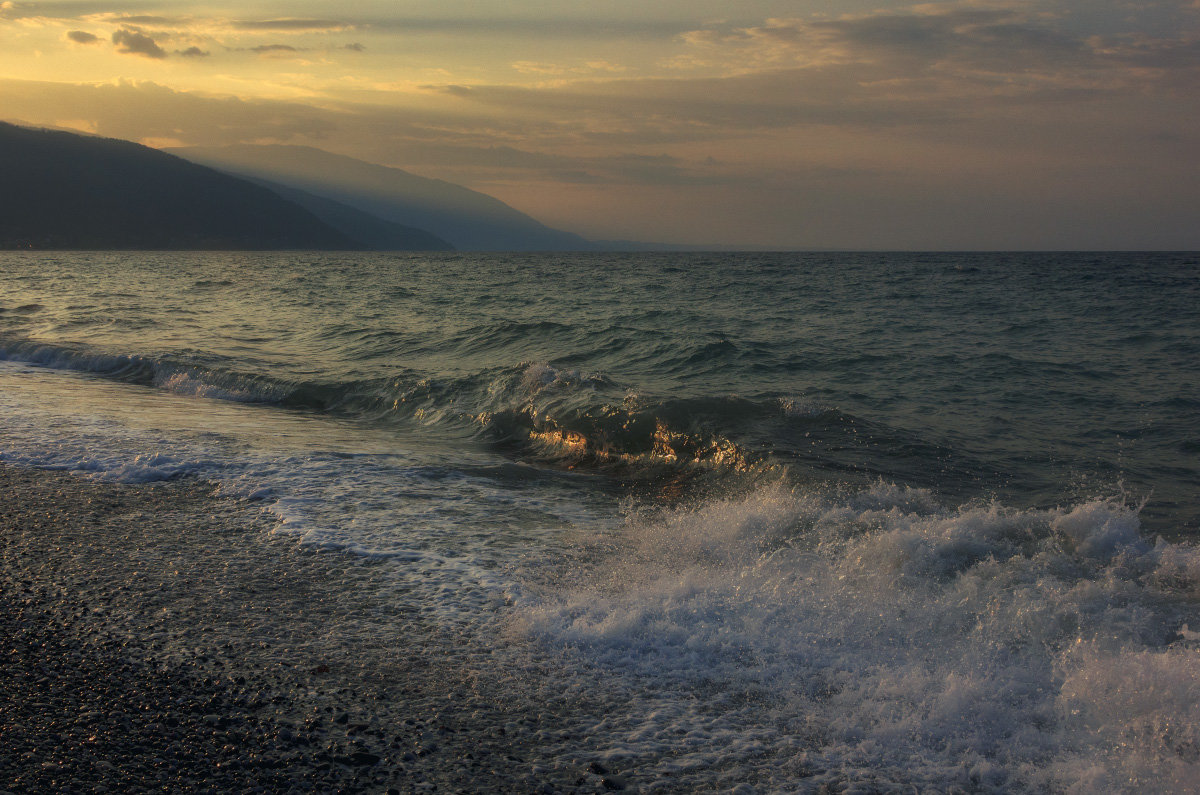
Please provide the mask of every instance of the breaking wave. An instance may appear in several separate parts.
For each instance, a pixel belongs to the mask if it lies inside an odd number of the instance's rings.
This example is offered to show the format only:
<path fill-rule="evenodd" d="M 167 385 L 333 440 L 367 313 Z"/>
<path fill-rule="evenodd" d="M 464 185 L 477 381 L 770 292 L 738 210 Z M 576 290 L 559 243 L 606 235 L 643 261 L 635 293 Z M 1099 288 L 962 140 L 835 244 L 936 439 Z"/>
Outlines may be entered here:
<path fill-rule="evenodd" d="M 431 378 L 410 370 L 392 377 L 337 382 L 289 380 L 245 372 L 216 358 L 114 354 L 94 351 L 86 347 L 6 340 L 0 342 L 0 359 L 89 373 L 179 394 L 326 413 L 376 423 L 435 425 L 515 451 L 516 455 L 570 468 L 583 467 L 637 474 L 660 473 L 695 467 L 745 472 L 804 457 L 813 432 L 839 428 L 850 438 L 865 424 L 856 418 L 788 396 L 745 398 L 734 395 L 667 398 L 639 394 L 605 376 L 534 362 L 451 377 Z"/>
<path fill-rule="evenodd" d="M 540 597 L 528 600 L 513 628 L 572 660 L 568 695 L 600 701 L 601 709 L 579 732 L 596 736 L 627 769 L 645 764 L 678 789 L 723 769 L 728 783 L 751 782 L 772 791 L 876 791 L 1091 792 L 1200 790 L 1200 633 L 1190 626 L 1200 594 L 1200 550 L 1143 536 L 1136 507 L 1103 498 L 1051 510 L 1017 510 L 994 504 L 946 508 L 925 491 L 882 483 L 858 493 L 834 495 L 774 486 L 740 498 L 632 515 L 617 537 L 591 549 L 592 563 L 551 576 Z M 681 739 L 683 751 L 664 760 L 652 753 Z"/>

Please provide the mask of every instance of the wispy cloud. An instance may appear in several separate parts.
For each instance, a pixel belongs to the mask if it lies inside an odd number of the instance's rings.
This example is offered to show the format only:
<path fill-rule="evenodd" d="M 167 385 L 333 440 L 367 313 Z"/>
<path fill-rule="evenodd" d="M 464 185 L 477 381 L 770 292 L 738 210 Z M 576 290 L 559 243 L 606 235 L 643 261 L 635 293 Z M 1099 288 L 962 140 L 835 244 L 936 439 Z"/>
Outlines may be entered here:
<path fill-rule="evenodd" d="M 70 21 L 86 21 L 100 15 L 113 15 L 114 3 L 103 0 L 56 0 L 52 3 L 41 0 L 0 0 L 0 19 L 32 19 Z M 118 4 L 128 9 L 143 7 L 148 9 L 161 7 L 161 3 L 151 0 L 124 0 Z"/>
<path fill-rule="evenodd" d="M 99 134 L 132 140 L 147 138 L 175 138 L 187 143 L 213 143 L 318 141 L 339 128 L 338 114 L 297 103 L 207 96 L 176 90 L 157 83 L 125 80 L 99 84 L 74 84 L 0 79 L 0 105 L 15 117 L 30 119 L 55 119 L 65 107 L 70 109 L 70 118 L 86 120 Z"/>
<path fill-rule="evenodd" d="M 687 26 L 675 21 L 638 17 L 622 20 L 599 16 L 571 16 L 549 13 L 540 15 L 484 16 L 480 15 L 407 17 L 394 16 L 365 19 L 358 23 L 361 27 L 384 31 L 441 34 L 463 36 L 491 36 L 500 35 L 524 38 L 540 38 L 549 37 L 598 39 L 653 40 L 665 41 L 687 30 Z"/>
<path fill-rule="evenodd" d="M 299 52 L 298 48 L 290 45 L 282 44 L 266 44 L 248 48 L 251 51 L 261 54 L 277 52 L 285 52 L 290 53 Z"/>
<path fill-rule="evenodd" d="M 1197 37 L 1185 34 L 1155 37 L 1139 32 L 1122 35 L 1093 35 L 1055 25 L 1056 20 L 1030 11 L 1023 3 L 1009 7 L 981 6 L 971 3 L 938 3 L 900 12 L 849 15 L 834 19 L 776 19 L 755 27 L 697 29 L 680 36 L 690 49 L 669 64 L 678 69 L 721 68 L 727 75 L 790 67 L 817 68 L 851 64 L 884 66 L 901 78 L 924 72 L 990 72 L 1009 75 L 1049 74 L 1065 70 L 1107 70 L 1126 67 L 1136 61 L 1181 66 L 1180 56 L 1191 58 L 1197 46 Z"/>
<path fill-rule="evenodd" d="M 235 20 L 229 25 L 234 29 L 248 31 L 297 32 L 320 32 L 343 31 L 353 29 L 355 25 L 342 21 L 325 19 L 279 18 L 277 19 L 245 20 Z"/>
<path fill-rule="evenodd" d="M 132 15 L 120 14 L 107 17 L 112 21 L 119 24 L 147 27 L 162 28 L 174 28 L 185 27 L 192 22 L 193 18 L 189 17 L 177 17 L 154 15 Z"/>
<path fill-rule="evenodd" d="M 676 76 L 585 80 L 541 86 L 450 85 L 426 87 L 467 102 L 533 118 L 571 119 L 594 129 L 596 137 L 627 130 L 629 137 L 664 135 L 698 139 L 730 131 L 814 125 L 884 128 L 906 125 L 933 128 L 1023 106 L 1055 116 L 1048 103 L 1077 103 L 1162 90 L 1196 78 L 1200 65 L 1200 41 L 1192 37 L 1082 36 L 1062 30 L 1017 10 L 945 4 L 899 13 L 850 16 L 829 20 L 773 20 L 759 27 L 697 30 L 683 36 L 694 60 L 673 70 Z M 558 76 L 565 71 L 533 64 L 516 67 Z"/>

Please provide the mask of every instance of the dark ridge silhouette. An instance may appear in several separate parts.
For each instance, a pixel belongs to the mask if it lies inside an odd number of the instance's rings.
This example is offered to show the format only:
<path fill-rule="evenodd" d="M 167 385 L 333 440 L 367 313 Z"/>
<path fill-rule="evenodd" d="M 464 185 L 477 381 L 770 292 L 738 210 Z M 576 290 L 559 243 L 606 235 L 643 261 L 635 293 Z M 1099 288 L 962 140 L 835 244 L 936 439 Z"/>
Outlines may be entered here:
<path fill-rule="evenodd" d="M 276 183 L 334 200 L 386 220 L 426 230 L 463 250 L 532 251 L 598 250 L 598 246 L 577 235 L 553 229 L 494 198 L 465 187 L 309 147 L 276 145 L 238 145 L 223 147 L 188 147 L 168 150 L 194 162 L 244 177 Z"/>
<path fill-rule="evenodd" d="M 260 186 L 132 142 L 22 127 L 0 122 L 0 248 L 71 249 L 201 249 L 214 250 L 325 249 L 362 249 L 367 246 L 324 223 L 308 211 Z"/>

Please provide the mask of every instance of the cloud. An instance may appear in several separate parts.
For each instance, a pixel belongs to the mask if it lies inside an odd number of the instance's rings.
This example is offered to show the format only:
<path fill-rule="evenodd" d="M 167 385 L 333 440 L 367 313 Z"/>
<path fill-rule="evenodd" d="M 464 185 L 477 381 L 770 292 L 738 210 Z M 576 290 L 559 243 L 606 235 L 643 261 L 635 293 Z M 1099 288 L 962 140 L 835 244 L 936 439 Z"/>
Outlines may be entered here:
<path fill-rule="evenodd" d="M 100 41 L 99 37 L 86 31 L 75 30 L 67 33 L 66 38 L 71 41 L 80 44 L 87 45 L 94 44 Z"/>
<path fill-rule="evenodd" d="M 470 97 L 476 94 L 476 90 L 468 86 L 453 84 L 447 84 L 445 85 L 429 85 L 420 87 L 424 90 L 427 90 L 459 97 Z"/>
<path fill-rule="evenodd" d="M 166 59 L 167 53 L 151 37 L 135 30 L 122 28 L 113 33 L 112 40 L 120 53 L 139 55 L 154 59 Z"/>
<path fill-rule="evenodd" d="M 332 32 L 353 29 L 354 25 L 341 21 L 324 19 L 286 18 L 253 20 L 240 20 L 232 23 L 232 27 L 239 30 L 251 31 L 304 32 Z"/>
<path fill-rule="evenodd" d="M 360 25 L 373 30 L 467 36 L 477 35 L 489 37 L 499 34 L 506 36 L 538 39 L 547 37 L 562 38 L 641 40 L 649 39 L 667 41 L 687 29 L 678 22 L 653 19 L 637 15 L 621 20 L 600 16 L 586 17 L 548 14 L 528 17 L 515 16 L 397 17 L 365 21 Z"/>
<path fill-rule="evenodd" d="M 118 15 L 111 17 L 111 21 L 118 24 L 125 25 L 152 27 L 165 27 L 172 28 L 185 26 L 190 22 L 190 18 L 149 15 Z"/>
<path fill-rule="evenodd" d="M 1027 4 L 1012 5 L 955 2 L 920 5 L 903 11 L 847 15 L 832 19 L 772 19 L 760 26 L 707 28 L 687 32 L 680 37 L 689 50 L 670 63 L 679 70 L 718 69 L 729 76 L 783 68 L 817 69 L 856 64 L 889 68 L 897 81 L 935 72 L 941 77 L 987 74 L 1074 80 L 1085 71 L 1111 73 L 1132 66 L 1174 68 L 1200 63 L 1200 40 L 1182 31 L 1157 35 L 1132 31 L 1102 35 L 1068 26 L 1069 14 L 1034 13 Z"/>
<path fill-rule="evenodd" d="M 770 20 L 756 27 L 719 26 L 686 35 L 680 43 L 705 66 L 675 71 L 672 77 L 565 79 L 539 85 L 444 84 L 421 88 L 461 108 L 461 132 L 472 119 L 491 132 L 496 142 L 543 152 L 583 146 L 674 149 L 738 139 L 750 142 L 762 138 L 873 139 L 883 152 L 902 146 L 923 150 L 933 141 L 951 142 L 965 150 L 1002 143 L 1007 150 L 1056 151 L 1075 138 L 1104 156 L 1132 157 L 1134 152 L 1161 147 L 1162 133 L 1200 122 L 1194 89 L 1200 79 L 1200 42 L 1191 36 L 1088 35 L 1063 28 L 1055 17 L 1033 15 L 1024 9 L 948 3 L 905 11 L 803 20 Z M 628 161 L 624 164 L 590 162 L 581 170 L 597 178 L 605 175 L 663 183 L 709 178 L 680 163 L 676 173 L 654 161 Z M 564 68 L 549 64 L 517 62 L 513 67 L 522 72 L 571 77 Z M 521 128 L 511 133 L 497 121 L 520 120 Z"/>
<path fill-rule="evenodd" d="M 280 44 L 267 44 L 249 48 L 250 51 L 261 54 L 276 52 L 299 52 L 298 48 L 290 45 Z"/>
<path fill-rule="evenodd" d="M 104 84 L 74 84 L 0 79 L 0 104 L 6 115 L 34 120 L 52 121 L 64 117 L 62 109 L 69 108 L 73 118 L 85 120 L 101 135 L 130 140 L 149 138 L 175 138 L 190 144 L 218 144 L 257 141 L 285 142 L 321 140 L 338 128 L 338 117 L 330 112 L 295 103 L 246 99 L 210 97 L 175 90 L 157 83 L 126 81 Z"/>
<path fill-rule="evenodd" d="M 842 48 L 852 53 L 868 54 L 873 57 L 901 58 L 929 64 L 951 60 L 963 65 L 1013 72 L 1054 65 L 1080 64 L 1091 56 L 1090 47 L 1080 35 L 1046 26 L 1010 10 L 936 5 L 923 13 L 880 14 L 813 23 L 809 29 L 817 35 L 830 37 Z"/>
<path fill-rule="evenodd" d="M 113 11 L 114 4 L 129 8 L 162 5 L 144 0 L 125 0 L 121 3 L 115 4 L 109 0 L 31 0 L 23 2 L 4 0 L 0 2 L 0 19 L 32 19 L 69 24 L 85 22 L 92 24 L 107 22 L 117 25 L 152 25 L 154 20 L 164 20 L 168 18 Z"/>
<path fill-rule="evenodd" d="M 11 0 L 4 0 L 0 5 L 0 19 L 20 19 L 27 16 L 36 16 L 36 13 L 24 11 L 29 5 L 24 3 L 19 5 Z"/>
<path fill-rule="evenodd" d="M 365 45 L 357 42 L 344 44 L 342 49 L 358 52 L 364 52 L 366 49 Z"/>
<path fill-rule="evenodd" d="M 675 186 L 723 184 L 730 179 L 709 168 L 698 167 L 679 158 L 665 154 L 652 155 L 624 154 L 597 160 L 596 166 L 608 172 L 611 179 L 625 183 L 640 185 L 671 185 Z"/>
<path fill-rule="evenodd" d="M 540 75 L 548 77 L 583 76 L 601 74 L 614 74 L 627 71 L 626 67 L 601 60 L 591 60 L 579 65 L 571 65 L 556 63 L 546 63 L 530 61 L 516 61 L 511 64 L 511 68 L 519 73 L 534 75 Z"/>
<path fill-rule="evenodd" d="M 1038 63 L 1080 53 L 1087 48 L 1081 36 L 1046 26 L 1014 9 L 981 7 L 965 3 L 944 3 L 921 6 L 904 11 L 846 15 L 833 19 L 772 19 L 759 26 L 692 30 L 681 37 L 694 51 L 678 59 L 677 65 L 710 67 L 723 62 L 735 73 L 789 65 L 811 68 L 845 63 L 879 63 L 885 60 L 935 64 L 949 59 L 1000 63 L 1015 66 L 1015 57 L 1028 56 Z"/>
<path fill-rule="evenodd" d="M 210 52 L 202 50 L 198 47 L 192 46 L 184 50 L 180 51 L 176 51 L 178 55 L 185 57 L 209 57 Z"/>

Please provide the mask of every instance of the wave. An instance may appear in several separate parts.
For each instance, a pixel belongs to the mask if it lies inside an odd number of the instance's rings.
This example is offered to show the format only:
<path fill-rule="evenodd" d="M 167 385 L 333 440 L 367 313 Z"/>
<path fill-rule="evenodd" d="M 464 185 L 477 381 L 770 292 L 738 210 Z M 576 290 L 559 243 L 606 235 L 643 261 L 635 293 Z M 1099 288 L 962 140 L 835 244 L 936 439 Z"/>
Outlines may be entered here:
<path fill-rule="evenodd" d="M 626 766 L 668 777 L 685 790 L 689 771 L 729 769 L 731 780 L 762 782 L 771 791 L 839 791 L 852 784 L 862 791 L 1196 791 L 1200 773 L 1200 626 L 1195 607 L 1200 593 L 1200 549 L 1144 537 L 1136 506 L 1101 498 L 1054 510 L 1019 510 L 992 503 L 945 508 L 929 492 L 880 483 L 859 492 L 839 495 L 775 485 L 742 497 L 631 515 L 622 532 L 581 554 L 588 561 L 547 579 L 522 605 L 512 631 L 552 649 L 569 650 L 578 687 L 599 708 L 592 723 L 570 728 L 623 752 Z M 652 748 L 685 735 L 691 740 L 668 762 L 653 756 Z"/>
<path fill-rule="evenodd" d="M 841 446 L 848 450 L 868 423 L 791 395 L 663 397 L 639 393 L 603 375 L 532 362 L 439 378 L 405 368 L 388 377 L 330 381 L 275 377 L 241 370 L 238 363 L 199 353 L 155 356 L 101 352 L 86 346 L 0 339 L 0 358 L 92 374 L 185 395 L 248 403 L 262 403 L 386 424 L 429 424 L 512 451 L 515 455 L 562 467 L 599 469 L 637 476 L 672 474 L 682 470 L 750 473 L 800 461 L 811 463 L 813 438 L 844 437 Z"/>
<path fill-rule="evenodd" d="M 50 344 L 33 341 L 0 339 L 0 360 L 25 362 L 49 368 L 89 373 L 129 383 L 159 388 L 175 393 L 250 403 L 274 403 L 284 401 L 291 388 L 287 383 L 256 375 L 165 357 L 155 357 L 136 354 L 115 354 L 95 350 L 85 346 L 62 344 Z"/>
<path fill-rule="evenodd" d="M 989 463 L 930 436 L 928 429 L 908 430 L 862 417 L 802 395 L 765 392 L 749 394 L 657 394 L 599 373 L 538 361 L 450 370 L 439 372 L 394 366 L 386 377 L 372 376 L 379 368 L 362 370 L 368 377 L 314 378 L 297 367 L 264 364 L 250 372 L 245 362 L 197 351 L 158 355 L 114 354 L 89 347 L 0 337 L 0 357 L 89 373 L 185 395 L 274 406 L 343 418 L 406 432 L 440 435 L 448 442 L 486 445 L 513 459 L 564 469 L 601 472 L 669 502 L 693 490 L 749 488 L 763 479 L 784 476 L 796 482 L 827 481 L 866 484 L 879 477 L 921 486 L 935 486 L 962 497 L 988 490 L 1024 491 L 1035 502 L 1046 497 L 1042 484 L 1021 483 L 999 471 L 1004 464 Z"/>
<path fill-rule="evenodd" d="M 38 313 L 44 309 L 43 305 L 35 303 L 29 303 L 8 308 L 4 307 L 0 307 L 0 313 L 8 312 L 19 315 L 30 315 Z"/>

